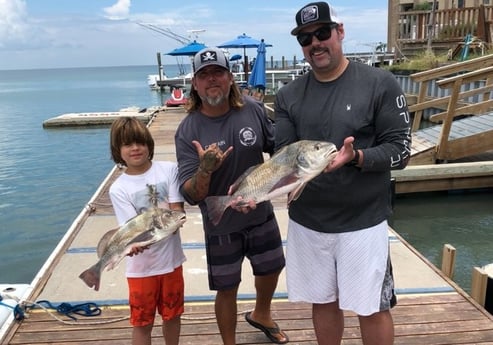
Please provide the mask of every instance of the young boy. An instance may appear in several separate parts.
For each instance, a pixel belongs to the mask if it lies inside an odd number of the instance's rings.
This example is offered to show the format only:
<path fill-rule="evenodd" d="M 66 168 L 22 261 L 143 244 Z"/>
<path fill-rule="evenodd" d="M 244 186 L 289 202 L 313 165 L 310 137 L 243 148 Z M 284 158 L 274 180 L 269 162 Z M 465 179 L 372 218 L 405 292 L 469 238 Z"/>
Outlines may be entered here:
<path fill-rule="evenodd" d="M 181 246 L 181 236 L 177 233 L 146 248 L 134 248 L 133 253 L 138 254 L 126 257 L 126 275 L 129 289 L 130 321 L 133 327 L 132 345 L 150 345 L 156 309 L 163 319 L 162 331 L 166 345 L 178 345 L 181 323 L 180 317 L 184 310 L 184 282 L 182 268 L 185 256 Z M 124 117 L 113 122 L 110 133 L 111 156 L 115 163 L 127 168 L 115 181 L 110 188 L 109 193 L 119 225 L 121 225 L 144 210 L 154 205 L 163 208 L 183 211 L 184 200 L 179 191 L 176 163 L 165 161 L 152 161 L 154 153 L 154 141 L 147 127 L 136 118 Z"/>

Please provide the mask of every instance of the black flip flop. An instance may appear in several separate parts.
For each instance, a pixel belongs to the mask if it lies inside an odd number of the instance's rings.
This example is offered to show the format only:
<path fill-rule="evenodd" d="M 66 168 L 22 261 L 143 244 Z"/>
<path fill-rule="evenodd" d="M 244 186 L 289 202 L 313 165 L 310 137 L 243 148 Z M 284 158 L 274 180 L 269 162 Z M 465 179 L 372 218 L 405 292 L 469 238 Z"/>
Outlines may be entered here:
<path fill-rule="evenodd" d="M 260 330 L 269 338 L 271 342 L 279 344 L 285 344 L 289 342 L 289 339 L 287 335 L 281 330 L 277 324 L 278 323 L 275 323 L 275 327 L 270 328 L 266 327 L 261 324 L 256 322 L 251 319 L 251 312 L 247 312 L 245 315 L 245 320 L 252 326 Z M 279 334 L 283 336 L 286 340 L 285 341 L 281 341 L 275 337 L 275 334 Z"/>

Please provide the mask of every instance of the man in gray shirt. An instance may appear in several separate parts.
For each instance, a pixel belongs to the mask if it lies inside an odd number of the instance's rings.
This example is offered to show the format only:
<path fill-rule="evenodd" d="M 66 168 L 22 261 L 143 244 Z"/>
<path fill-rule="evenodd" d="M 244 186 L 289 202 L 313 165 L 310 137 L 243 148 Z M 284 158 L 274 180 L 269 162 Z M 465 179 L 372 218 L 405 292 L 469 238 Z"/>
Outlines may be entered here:
<path fill-rule="evenodd" d="M 263 152 L 272 153 L 274 146 L 274 130 L 262 104 L 248 96 L 242 96 L 229 69 L 228 61 L 222 51 L 216 48 L 207 48 L 194 55 L 194 76 L 187 109 L 189 113 L 180 124 L 175 135 L 175 141 L 181 190 L 186 201 L 193 205 L 198 204 L 201 210 L 205 237 L 210 290 L 217 290 L 215 305 L 216 317 L 224 345 L 234 345 L 237 314 L 237 293 L 241 278 L 241 266 L 245 257 L 249 258 L 255 277 L 256 301 L 254 310 L 245 315 L 247 321 L 253 326 L 263 331 L 272 342 L 283 344 L 288 342 L 288 337 L 272 319 L 270 307 L 279 276 L 285 264 L 280 232 L 270 201 L 263 202 L 250 212 L 242 213 L 228 207 L 217 225 L 213 224 L 209 216 L 208 204 L 204 201 L 207 196 L 228 194 L 229 187 L 249 168 L 263 162 Z"/>

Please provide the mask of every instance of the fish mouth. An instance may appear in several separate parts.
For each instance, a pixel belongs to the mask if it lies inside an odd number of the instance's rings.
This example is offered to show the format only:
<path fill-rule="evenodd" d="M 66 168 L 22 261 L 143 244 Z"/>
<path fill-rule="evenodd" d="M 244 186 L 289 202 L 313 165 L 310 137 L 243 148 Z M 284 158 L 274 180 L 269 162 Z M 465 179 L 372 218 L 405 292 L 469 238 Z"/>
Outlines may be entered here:
<path fill-rule="evenodd" d="M 338 152 L 339 151 L 335 148 L 329 152 L 328 155 L 328 159 L 331 161 L 337 156 Z"/>
<path fill-rule="evenodd" d="M 325 153 L 325 158 L 326 158 L 330 161 L 334 159 L 337 155 L 339 151 L 338 150 L 335 145 L 332 145 L 332 148 Z"/>

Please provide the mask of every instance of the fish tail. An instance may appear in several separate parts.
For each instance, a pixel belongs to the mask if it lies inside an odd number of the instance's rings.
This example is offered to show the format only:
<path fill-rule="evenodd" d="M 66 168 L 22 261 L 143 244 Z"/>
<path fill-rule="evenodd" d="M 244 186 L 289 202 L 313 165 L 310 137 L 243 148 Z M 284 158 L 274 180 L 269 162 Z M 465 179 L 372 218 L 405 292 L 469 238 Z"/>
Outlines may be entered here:
<path fill-rule="evenodd" d="M 205 200 L 207 207 L 209 219 L 211 220 L 214 225 L 217 225 L 220 221 L 226 209 L 229 205 L 230 196 L 208 196 Z"/>
<path fill-rule="evenodd" d="M 83 280 L 86 284 L 88 287 L 93 288 L 94 286 L 94 290 L 97 291 L 99 290 L 100 284 L 101 273 L 99 268 L 97 264 L 96 264 L 82 272 L 79 276 L 79 278 Z"/>

